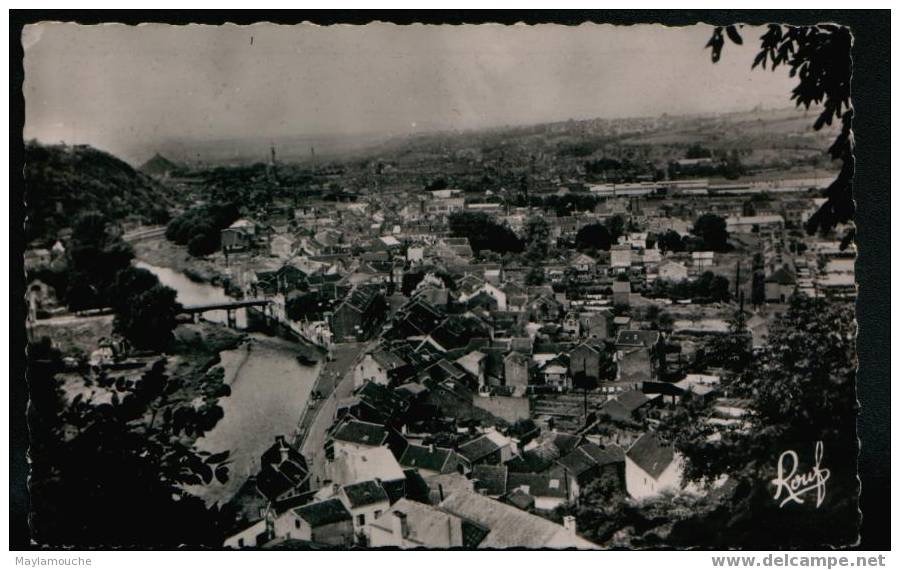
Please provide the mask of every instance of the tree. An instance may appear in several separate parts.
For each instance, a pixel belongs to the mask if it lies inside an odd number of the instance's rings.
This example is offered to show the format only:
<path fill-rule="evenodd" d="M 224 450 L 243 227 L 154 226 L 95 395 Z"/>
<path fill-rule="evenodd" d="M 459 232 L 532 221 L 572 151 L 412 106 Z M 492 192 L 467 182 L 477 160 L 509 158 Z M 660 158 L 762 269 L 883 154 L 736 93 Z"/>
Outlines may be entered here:
<path fill-rule="evenodd" d="M 762 271 L 754 271 L 752 278 L 751 291 L 751 304 L 755 307 L 759 307 L 765 304 L 765 277 Z"/>
<path fill-rule="evenodd" d="M 112 286 L 118 273 L 129 267 L 134 257 L 134 252 L 130 245 L 124 242 L 119 235 L 111 230 L 111 224 L 105 216 L 97 212 L 85 212 L 74 222 L 72 240 L 67 252 L 70 274 L 67 298 L 70 308 L 77 310 L 100 307 L 110 303 Z"/>
<path fill-rule="evenodd" d="M 232 202 L 198 206 L 189 209 L 169 222 L 166 229 L 166 239 L 181 245 L 187 245 L 189 253 L 195 256 L 203 256 L 208 255 L 218 250 L 221 244 L 221 230 L 226 228 L 236 221 L 240 216 L 240 212 L 236 204 Z"/>
<path fill-rule="evenodd" d="M 702 239 L 704 247 L 708 250 L 718 252 L 723 252 L 728 250 L 728 239 L 727 224 L 723 218 L 714 214 L 702 214 L 696 221 L 692 229 L 692 233 Z"/>
<path fill-rule="evenodd" d="M 526 257 L 532 260 L 539 260 L 547 257 L 550 235 L 550 228 L 549 224 L 545 218 L 540 216 L 531 216 L 525 221 L 524 228 L 524 240 L 526 247 Z"/>
<path fill-rule="evenodd" d="M 841 160 L 841 171 L 825 192 L 826 201 L 807 222 L 806 229 L 809 234 L 829 231 L 838 225 L 853 222 L 855 215 L 855 204 L 853 198 L 853 179 L 855 171 L 854 142 L 852 130 L 853 110 L 850 98 L 852 67 L 851 51 L 852 37 L 849 27 L 830 24 L 809 25 L 805 26 L 770 24 L 760 39 L 760 48 L 750 69 L 769 66 L 772 72 L 783 65 L 789 68 L 790 77 L 796 77 L 798 81 L 790 96 L 797 106 L 809 109 L 812 104 L 822 104 L 823 108 L 813 124 L 815 131 L 832 124 L 835 118 L 842 119 L 840 132 L 828 151 L 832 160 Z M 711 50 L 712 61 L 716 64 L 720 59 L 726 36 L 734 43 L 742 45 L 743 39 L 737 26 L 716 27 L 707 45 Z M 842 248 L 847 247 L 855 238 L 855 228 L 850 228 L 842 241 Z"/>
<path fill-rule="evenodd" d="M 751 360 L 752 352 L 752 337 L 746 325 L 743 313 L 739 309 L 729 322 L 729 334 L 715 337 L 710 341 L 705 350 L 706 362 L 708 366 L 723 368 L 733 374 L 738 375 L 744 372 Z"/>
<path fill-rule="evenodd" d="M 224 483 L 228 477 L 228 453 L 200 452 L 188 443 L 214 427 L 223 414 L 216 401 L 221 394 L 202 398 L 200 405 L 173 397 L 181 384 L 165 375 L 165 362 L 159 361 L 136 382 L 114 381 L 101 377 L 93 381 L 91 397 L 64 398 L 55 375 L 60 369 L 57 356 L 40 345 L 29 352 L 28 371 L 32 398 L 29 412 L 31 475 L 30 479 L 31 529 L 37 543 L 56 546 L 126 546 L 151 544 L 160 546 L 195 545 L 221 545 L 225 521 L 217 510 L 207 510 L 203 500 L 188 492 L 185 486 L 209 484 L 214 479 Z"/>
<path fill-rule="evenodd" d="M 703 147 L 697 142 L 689 147 L 686 153 L 686 159 L 712 158 L 712 152 L 710 149 Z"/>
<path fill-rule="evenodd" d="M 685 251 L 686 247 L 683 239 L 679 233 L 673 230 L 667 230 L 666 232 L 658 237 L 658 248 L 663 252 L 667 252 L 671 251 L 676 253 Z"/>
<path fill-rule="evenodd" d="M 536 286 L 544 284 L 545 280 L 545 276 L 543 268 L 539 266 L 532 266 L 528 271 L 525 276 L 525 284 L 529 286 Z"/>
<path fill-rule="evenodd" d="M 172 333 L 177 325 L 176 317 L 181 307 L 176 300 L 176 291 L 159 283 L 146 290 L 132 295 L 118 310 L 114 320 L 114 329 L 125 337 L 137 348 L 156 350 L 165 350 L 171 342 L 173 337 Z"/>
<path fill-rule="evenodd" d="M 796 295 L 791 298 L 788 310 L 771 325 L 768 344 L 754 355 L 741 374 L 726 383 L 729 394 L 748 400 L 744 425 L 719 427 L 707 420 L 715 414 L 711 400 L 687 397 L 658 429 L 685 457 L 685 476 L 692 481 L 711 481 L 725 473 L 734 481 L 733 492 L 724 495 L 716 511 L 693 523 L 699 528 L 715 526 L 736 545 L 772 545 L 772 537 L 790 536 L 792 546 L 805 541 L 836 544 L 855 537 L 858 520 L 855 460 L 857 454 L 855 381 L 856 377 L 855 328 L 852 306 Z M 827 504 L 821 509 L 783 509 L 772 498 L 772 487 L 758 483 L 775 480 L 778 452 L 791 449 L 810 457 L 817 441 L 823 442 L 830 473 Z M 795 531 L 800 528 L 814 529 L 821 523 L 821 532 Z M 688 535 L 692 524 L 682 530 Z"/>
<path fill-rule="evenodd" d="M 448 219 L 451 235 L 455 237 L 467 237 L 473 250 L 478 253 L 484 250 L 490 250 L 501 254 L 506 253 L 520 253 L 523 249 L 523 243 L 508 226 L 498 224 L 490 215 L 483 212 L 453 212 Z"/>
<path fill-rule="evenodd" d="M 623 235 L 625 228 L 625 220 L 621 215 L 617 214 L 606 220 L 605 225 L 609 233 L 611 240 L 614 242 Z"/>
<path fill-rule="evenodd" d="M 730 285 L 728 279 L 722 276 L 706 270 L 698 279 L 691 283 L 691 294 L 693 298 L 703 299 L 709 302 L 725 302 L 731 299 Z"/>
<path fill-rule="evenodd" d="M 133 303 L 133 299 L 138 295 L 146 291 L 159 284 L 159 280 L 156 275 L 147 269 L 131 266 L 117 273 L 115 282 L 112 289 L 112 304 L 113 308 L 119 311 L 124 310 Z"/>
<path fill-rule="evenodd" d="M 609 251 L 613 240 L 607 227 L 599 223 L 585 225 L 578 230 L 575 240 L 576 248 L 580 250 L 600 250 Z"/>

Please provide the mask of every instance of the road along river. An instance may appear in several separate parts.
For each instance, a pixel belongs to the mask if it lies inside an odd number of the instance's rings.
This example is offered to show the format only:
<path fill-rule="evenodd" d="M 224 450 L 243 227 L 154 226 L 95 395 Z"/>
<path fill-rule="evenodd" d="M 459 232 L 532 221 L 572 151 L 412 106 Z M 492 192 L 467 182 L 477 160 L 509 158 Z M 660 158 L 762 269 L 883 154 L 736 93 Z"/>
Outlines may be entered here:
<path fill-rule="evenodd" d="M 231 499 L 248 477 L 258 469 L 260 456 L 274 441 L 277 435 L 286 435 L 289 441 L 293 438 L 299 418 L 307 405 L 321 365 L 307 366 L 300 364 L 296 357 L 304 352 L 298 343 L 251 332 L 247 341 L 236 349 L 221 352 L 221 365 L 225 372 L 225 382 L 231 386 L 231 395 L 218 401 L 224 412 L 224 416 L 213 429 L 197 441 L 197 448 L 213 452 L 231 450 L 230 478 L 225 485 L 215 483 L 196 489 L 196 493 L 204 498 L 208 504 L 224 503 Z M 212 285 L 194 282 L 180 272 L 139 262 L 137 266 L 147 269 L 157 275 L 161 282 L 177 291 L 177 300 L 183 304 L 197 304 L 230 300 L 222 290 Z M 225 323 L 224 311 L 205 313 L 204 318 L 211 321 Z M 245 317 L 238 315 L 238 328 L 245 323 Z"/>

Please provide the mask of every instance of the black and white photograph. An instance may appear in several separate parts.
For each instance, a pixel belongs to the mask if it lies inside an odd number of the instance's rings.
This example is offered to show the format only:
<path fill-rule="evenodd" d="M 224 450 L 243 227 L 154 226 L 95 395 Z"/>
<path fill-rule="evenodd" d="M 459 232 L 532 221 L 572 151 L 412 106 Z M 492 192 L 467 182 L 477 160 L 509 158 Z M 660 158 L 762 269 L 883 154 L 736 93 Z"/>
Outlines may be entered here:
<path fill-rule="evenodd" d="M 274 24 L 87 24 L 49 19 L 23 28 L 24 251 L 29 535 L 34 547 L 251 550 L 481 549 L 674 550 L 814 550 L 859 544 L 857 249 L 854 114 L 851 92 L 855 28 L 839 23 L 574 25 Z"/>

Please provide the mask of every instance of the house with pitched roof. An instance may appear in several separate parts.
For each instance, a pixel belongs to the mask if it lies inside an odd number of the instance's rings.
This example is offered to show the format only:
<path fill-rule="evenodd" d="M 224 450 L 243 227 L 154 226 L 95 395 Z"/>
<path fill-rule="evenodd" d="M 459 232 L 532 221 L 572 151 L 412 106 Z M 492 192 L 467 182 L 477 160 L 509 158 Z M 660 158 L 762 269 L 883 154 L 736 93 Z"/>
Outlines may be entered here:
<path fill-rule="evenodd" d="M 310 491 L 310 471 L 303 455 L 293 447 L 287 443 L 284 436 L 277 436 L 274 444 L 262 454 L 260 464 L 260 470 L 256 477 L 256 486 L 260 493 L 273 505 Z"/>
<path fill-rule="evenodd" d="M 777 270 L 765 278 L 765 293 L 766 301 L 772 303 L 785 303 L 788 299 L 795 291 L 797 287 L 797 277 L 786 267 L 782 267 Z"/>
<path fill-rule="evenodd" d="M 398 383 L 412 375 L 413 371 L 411 366 L 399 355 L 385 348 L 381 348 L 366 353 L 354 368 L 354 387 L 361 387 L 367 380 L 382 385 Z"/>
<path fill-rule="evenodd" d="M 496 465 L 480 464 L 473 467 L 470 475 L 476 491 L 485 495 L 496 499 L 506 495 L 508 491 L 507 482 L 509 471 L 505 465 Z"/>
<path fill-rule="evenodd" d="M 337 308 L 331 318 L 331 327 L 335 342 L 354 342 L 368 339 L 376 330 L 386 315 L 387 305 L 384 295 L 377 287 L 360 285 L 354 288 Z"/>
<path fill-rule="evenodd" d="M 663 443 L 655 433 L 647 432 L 635 441 L 629 448 L 625 455 L 625 473 L 626 489 L 630 497 L 636 500 L 640 500 L 655 497 L 667 491 L 677 491 L 681 488 L 683 467 L 682 460 L 672 447 Z"/>
<path fill-rule="evenodd" d="M 462 465 L 469 471 L 477 464 L 488 464 L 497 465 L 507 462 L 516 452 L 515 445 L 510 439 L 491 428 L 485 433 L 459 446 L 457 452 L 460 457 Z"/>
<path fill-rule="evenodd" d="M 404 549 L 417 548 L 434 548 L 438 549 L 459 548 L 476 548 L 489 531 L 477 524 L 433 506 L 405 499 L 401 499 L 388 510 L 381 514 L 370 526 L 370 546 L 374 548 L 385 547 L 392 547 Z"/>
<path fill-rule="evenodd" d="M 508 474 L 507 485 L 508 492 L 512 493 L 517 491 L 525 494 L 533 498 L 533 505 L 536 510 L 551 511 L 563 504 L 573 497 L 568 486 L 568 480 L 565 476 L 563 470 L 555 469 L 544 473 L 532 473 L 512 472 Z"/>
<path fill-rule="evenodd" d="M 323 501 L 319 501 L 291 509 L 278 516 L 274 524 L 274 537 L 315 542 L 340 547 L 347 547 L 352 545 L 354 541 L 354 532 L 351 514 L 340 499 L 332 498 Z"/>
<path fill-rule="evenodd" d="M 532 375 L 535 365 L 529 356 L 519 352 L 511 351 L 503 358 L 504 374 L 504 382 L 507 387 L 511 387 L 518 393 L 523 393 L 530 383 Z"/>
<path fill-rule="evenodd" d="M 369 537 L 369 525 L 373 522 L 384 512 L 390 508 L 390 499 L 387 492 L 378 480 L 369 480 L 342 486 L 339 491 L 338 497 L 350 513 L 352 518 L 354 531 L 357 536 L 362 535 Z"/>
<path fill-rule="evenodd" d="M 334 484 L 341 485 L 350 485 L 366 481 L 378 480 L 390 497 L 394 500 L 404 496 L 406 476 L 395 457 L 388 448 L 384 447 L 370 449 L 347 451 L 335 455 L 334 459 L 326 464 L 325 472 L 327 480 Z"/>
<path fill-rule="evenodd" d="M 380 424 L 358 420 L 348 416 L 334 428 L 326 446 L 331 456 L 347 451 L 352 451 L 382 447 L 388 443 L 389 430 Z"/>
<path fill-rule="evenodd" d="M 426 446 L 422 445 L 410 444 L 405 449 L 399 460 L 399 464 L 406 469 L 416 469 L 422 477 L 431 477 L 436 475 L 457 472 L 460 461 L 457 453 L 451 449 L 430 445 Z"/>
<path fill-rule="evenodd" d="M 570 374 L 574 377 L 578 374 L 583 374 L 590 378 L 599 379 L 601 374 L 607 371 L 600 371 L 601 361 L 609 362 L 609 357 L 605 354 L 607 350 L 603 343 L 587 342 L 582 342 L 569 351 L 569 366 Z"/>
<path fill-rule="evenodd" d="M 599 414 L 607 417 L 615 421 L 624 422 L 635 420 L 638 411 L 648 405 L 652 401 L 641 390 L 629 389 L 621 392 L 611 397 L 599 410 Z"/>
<path fill-rule="evenodd" d="M 589 442 L 580 445 L 567 454 L 559 458 L 558 465 L 564 470 L 564 474 L 568 479 L 570 499 L 577 498 L 583 489 L 592 482 L 601 478 L 607 476 L 620 483 L 623 488 L 625 484 L 625 465 L 624 461 L 625 453 L 620 447 L 614 445 L 603 448 Z"/>
<path fill-rule="evenodd" d="M 488 533 L 476 547 L 490 549 L 519 548 L 539 548 L 562 549 L 568 548 L 587 549 L 597 549 L 597 545 L 579 536 L 573 518 L 566 520 L 565 526 L 554 523 L 548 520 L 474 492 L 460 490 L 450 495 L 438 505 L 441 510 L 453 514 L 487 529 Z"/>

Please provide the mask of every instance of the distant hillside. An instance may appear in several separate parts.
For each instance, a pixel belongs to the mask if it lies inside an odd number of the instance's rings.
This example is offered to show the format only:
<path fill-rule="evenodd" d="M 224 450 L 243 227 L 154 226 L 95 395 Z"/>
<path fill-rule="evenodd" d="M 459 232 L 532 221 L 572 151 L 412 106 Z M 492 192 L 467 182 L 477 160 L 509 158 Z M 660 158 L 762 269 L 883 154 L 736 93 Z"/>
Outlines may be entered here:
<path fill-rule="evenodd" d="M 145 223 L 165 223 L 168 218 L 168 208 L 174 204 L 171 192 L 152 178 L 135 170 L 126 163 L 111 155 L 86 145 L 69 146 L 61 145 L 46 146 L 30 140 L 25 146 L 25 168 L 26 240 L 50 239 L 62 228 L 69 227 L 73 219 L 83 211 L 98 210 L 114 220 L 136 219 Z"/>
<path fill-rule="evenodd" d="M 166 176 L 179 168 L 179 166 L 158 153 L 138 168 L 139 171 L 150 176 Z"/>

